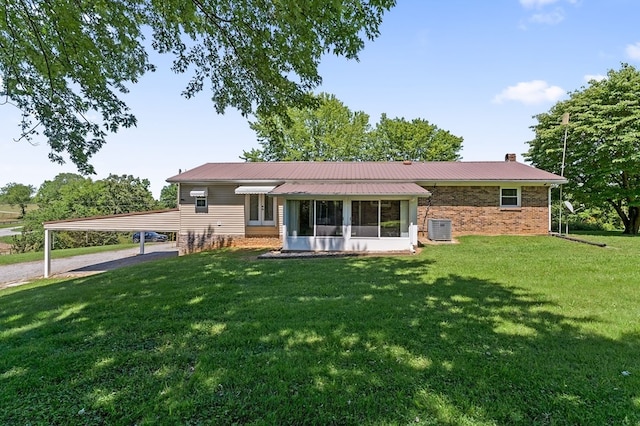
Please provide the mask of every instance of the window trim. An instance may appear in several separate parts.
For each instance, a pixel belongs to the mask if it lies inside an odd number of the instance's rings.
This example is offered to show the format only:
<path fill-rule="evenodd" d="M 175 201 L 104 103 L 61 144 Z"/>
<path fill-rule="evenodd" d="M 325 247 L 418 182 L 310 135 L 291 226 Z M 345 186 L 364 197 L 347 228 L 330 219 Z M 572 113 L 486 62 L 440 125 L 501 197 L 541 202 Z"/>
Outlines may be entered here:
<path fill-rule="evenodd" d="M 501 186 L 499 194 L 499 204 L 501 209 L 517 209 L 521 208 L 521 187 L 515 186 Z M 504 204 L 504 198 L 513 199 L 514 197 L 510 195 L 505 197 L 504 192 L 506 190 L 516 190 L 516 204 Z"/>
<path fill-rule="evenodd" d="M 198 213 L 208 213 L 208 198 L 205 196 L 196 196 L 198 197 L 194 197 L 194 202 L 195 212 Z M 203 205 L 199 205 L 199 201 L 203 201 Z"/>

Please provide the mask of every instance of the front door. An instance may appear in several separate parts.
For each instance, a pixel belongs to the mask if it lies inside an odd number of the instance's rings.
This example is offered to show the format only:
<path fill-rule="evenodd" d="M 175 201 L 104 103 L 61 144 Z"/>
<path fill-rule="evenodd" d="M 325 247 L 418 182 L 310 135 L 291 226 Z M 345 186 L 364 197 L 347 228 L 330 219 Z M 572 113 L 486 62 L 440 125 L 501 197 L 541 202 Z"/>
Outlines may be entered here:
<path fill-rule="evenodd" d="M 249 220 L 247 224 L 255 226 L 271 226 L 275 225 L 275 197 L 267 194 L 250 194 L 248 197 Z"/>

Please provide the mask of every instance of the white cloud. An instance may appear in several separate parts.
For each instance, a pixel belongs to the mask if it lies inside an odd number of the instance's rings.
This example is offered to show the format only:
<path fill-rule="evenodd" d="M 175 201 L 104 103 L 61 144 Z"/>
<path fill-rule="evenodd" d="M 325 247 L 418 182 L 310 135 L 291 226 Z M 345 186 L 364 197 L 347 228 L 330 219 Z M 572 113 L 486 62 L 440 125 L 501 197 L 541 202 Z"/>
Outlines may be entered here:
<path fill-rule="evenodd" d="M 535 80 L 528 82 L 522 82 L 518 83 L 514 86 L 510 86 L 505 89 L 499 94 L 494 97 L 493 103 L 502 103 L 508 101 L 514 101 L 529 105 L 537 104 L 556 101 L 565 95 L 566 91 L 558 86 L 551 86 L 546 82 L 542 80 Z"/>
<path fill-rule="evenodd" d="M 587 82 L 589 82 L 593 80 L 600 81 L 601 81 L 607 78 L 607 76 L 606 75 L 596 74 L 588 74 L 584 76 L 584 80 Z"/>
<path fill-rule="evenodd" d="M 634 44 L 627 45 L 625 50 L 628 57 L 633 60 L 640 60 L 640 42 L 637 42 Z"/>
<path fill-rule="evenodd" d="M 564 20 L 564 11 L 558 8 L 552 12 L 548 13 L 542 13 L 534 14 L 530 17 L 530 21 L 534 23 L 541 24 L 554 25 L 559 23 Z"/>
<path fill-rule="evenodd" d="M 557 2 L 559 0 L 520 0 L 520 3 L 523 7 L 528 8 L 541 8 L 547 5 L 552 4 Z"/>
<path fill-rule="evenodd" d="M 581 0 L 518 0 L 524 9 L 534 10 L 537 12 L 532 14 L 527 18 L 527 22 L 535 24 L 550 25 L 556 25 L 565 20 L 566 13 L 561 4 L 569 4 L 576 7 L 579 6 Z M 527 25 L 521 22 L 519 26 L 522 30 L 527 30 Z M 551 6 L 557 3 L 559 3 L 555 6 Z"/>

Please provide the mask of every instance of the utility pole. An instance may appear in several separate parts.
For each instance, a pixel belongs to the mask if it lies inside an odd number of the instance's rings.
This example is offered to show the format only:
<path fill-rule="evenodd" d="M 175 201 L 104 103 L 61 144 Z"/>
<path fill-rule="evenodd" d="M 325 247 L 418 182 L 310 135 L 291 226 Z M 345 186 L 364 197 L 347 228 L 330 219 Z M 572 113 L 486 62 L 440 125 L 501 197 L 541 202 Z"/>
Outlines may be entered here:
<path fill-rule="evenodd" d="M 566 156 L 567 137 L 568 133 L 568 127 L 570 114 L 568 112 L 563 114 L 562 119 L 562 125 L 565 127 L 562 157 L 561 168 L 561 177 L 564 177 L 565 162 Z M 562 234 L 562 215 L 563 207 L 562 203 L 563 199 L 562 188 L 562 184 L 560 184 L 560 201 L 559 224 L 559 234 Z"/>

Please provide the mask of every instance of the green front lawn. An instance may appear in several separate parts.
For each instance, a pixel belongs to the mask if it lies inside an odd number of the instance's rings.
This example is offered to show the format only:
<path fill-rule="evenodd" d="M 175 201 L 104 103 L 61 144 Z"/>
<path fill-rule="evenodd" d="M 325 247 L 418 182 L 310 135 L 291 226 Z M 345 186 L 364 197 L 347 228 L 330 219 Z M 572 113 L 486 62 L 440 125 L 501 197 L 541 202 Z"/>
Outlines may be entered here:
<path fill-rule="evenodd" d="M 608 243 L 606 249 L 549 237 L 466 237 L 457 244 L 428 246 L 415 256 L 365 257 L 282 260 L 255 260 L 258 251 L 222 250 L 143 264 L 84 278 L 61 280 L 45 280 L 0 292 L 0 424 L 345 424 L 492 425 L 496 424 L 639 425 L 640 416 L 640 238 L 599 236 L 590 238 Z"/>

